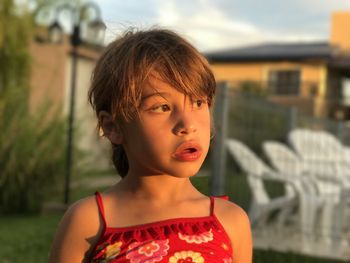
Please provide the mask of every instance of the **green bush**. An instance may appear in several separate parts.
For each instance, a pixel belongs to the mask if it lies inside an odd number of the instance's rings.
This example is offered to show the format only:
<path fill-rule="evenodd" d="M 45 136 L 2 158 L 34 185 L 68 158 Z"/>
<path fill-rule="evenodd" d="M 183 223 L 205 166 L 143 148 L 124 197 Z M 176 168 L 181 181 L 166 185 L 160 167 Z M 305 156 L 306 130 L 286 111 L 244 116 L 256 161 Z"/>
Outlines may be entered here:
<path fill-rule="evenodd" d="M 50 193 L 57 188 L 57 181 L 64 173 L 63 169 L 64 165 L 65 151 L 65 127 L 63 119 L 57 114 L 52 114 L 48 117 L 49 107 L 45 106 L 35 114 L 28 113 L 26 103 L 22 101 L 21 96 L 17 96 L 13 93 L 9 93 L 0 99 L 0 167 L 1 174 L 0 181 L 0 213 L 27 212 L 37 212 L 40 208 L 46 194 Z"/>
<path fill-rule="evenodd" d="M 228 136 L 241 140 L 259 154 L 261 151 L 261 143 L 266 140 L 277 140 L 281 141 L 285 140 L 286 135 L 290 127 L 289 112 L 287 107 L 272 104 L 262 97 L 247 93 L 232 93 L 229 100 L 228 131 Z"/>
<path fill-rule="evenodd" d="M 237 87 L 239 92 L 249 94 L 260 97 L 267 97 L 268 93 L 268 88 L 266 87 L 260 82 L 250 80 L 246 80 L 239 83 L 238 87 Z"/>
<path fill-rule="evenodd" d="M 65 122 L 62 117 L 59 108 L 54 109 L 50 107 L 48 101 L 34 114 L 30 112 L 31 108 L 29 104 L 30 88 L 30 74 L 31 60 L 28 49 L 33 31 L 33 22 L 36 10 L 32 13 L 25 3 L 20 4 L 13 0 L 0 1 L 0 137 L 0 213 L 37 212 L 40 208 L 46 194 L 52 194 L 57 188 L 59 178 L 63 175 L 65 152 Z M 37 10 L 40 6 L 56 1 L 54 0 L 48 1 L 36 0 Z"/>
<path fill-rule="evenodd" d="M 272 103 L 267 100 L 269 93 L 268 87 L 264 86 L 264 83 L 248 80 L 246 80 L 232 85 L 229 99 L 228 132 L 228 136 L 242 141 L 258 154 L 261 154 L 261 143 L 266 140 L 285 140 L 285 135 L 288 131 L 290 127 L 290 113 L 288 107 Z"/>

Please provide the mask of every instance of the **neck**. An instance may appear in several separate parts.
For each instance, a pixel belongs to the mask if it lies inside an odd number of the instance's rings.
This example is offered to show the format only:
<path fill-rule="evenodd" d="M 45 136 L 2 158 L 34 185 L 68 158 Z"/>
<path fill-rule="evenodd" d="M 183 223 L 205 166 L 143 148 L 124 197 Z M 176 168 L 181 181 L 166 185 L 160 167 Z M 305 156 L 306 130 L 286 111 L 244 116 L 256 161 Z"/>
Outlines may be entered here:
<path fill-rule="evenodd" d="M 179 201 L 183 200 L 195 194 L 197 195 L 201 195 L 198 191 L 192 184 L 188 178 L 178 178 L 173 176 L 167 175 L 157 175 L 141 176 L 130 173 L 117 185 L 118 190 L 123 193 L 130 197 L 138 199 L 146 200 L 149 202 L 154 202 L 161 203 Z"/>

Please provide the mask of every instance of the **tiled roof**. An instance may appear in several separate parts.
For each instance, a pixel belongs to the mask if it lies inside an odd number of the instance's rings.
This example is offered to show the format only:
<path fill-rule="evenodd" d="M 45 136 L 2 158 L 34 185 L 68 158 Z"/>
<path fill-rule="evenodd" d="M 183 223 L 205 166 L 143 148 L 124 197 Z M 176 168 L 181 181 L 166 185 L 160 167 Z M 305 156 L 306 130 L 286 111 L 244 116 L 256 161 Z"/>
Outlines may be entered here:
<path fill-rule="evenodd" d="M 209 52 L 204 54 L 210 62 L 224 62 L 247 61 L 286 60 L 320 59 L 326 59 L 331 58 L 335 51 L 336 51 L 335 47 L 326 42 L 311 42 L 309 43 L 270 43 L 251 46 L 217 51 Z"/>

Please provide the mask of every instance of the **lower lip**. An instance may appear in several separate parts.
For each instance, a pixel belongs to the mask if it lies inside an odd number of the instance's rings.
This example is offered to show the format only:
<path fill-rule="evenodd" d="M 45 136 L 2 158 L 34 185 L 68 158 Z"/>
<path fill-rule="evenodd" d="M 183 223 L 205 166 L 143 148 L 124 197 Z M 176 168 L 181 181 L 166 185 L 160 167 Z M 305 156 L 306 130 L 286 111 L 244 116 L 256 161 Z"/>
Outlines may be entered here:
<path fill-rule="evenodd" d="M 201 155 L 201 151 L 194 151 L 196 152 L 191 152 L 177 153 L 173 154 L 173 158 L 179 161 L 185 162 L 189 162 L 198 160 L 199 159 Z"/>

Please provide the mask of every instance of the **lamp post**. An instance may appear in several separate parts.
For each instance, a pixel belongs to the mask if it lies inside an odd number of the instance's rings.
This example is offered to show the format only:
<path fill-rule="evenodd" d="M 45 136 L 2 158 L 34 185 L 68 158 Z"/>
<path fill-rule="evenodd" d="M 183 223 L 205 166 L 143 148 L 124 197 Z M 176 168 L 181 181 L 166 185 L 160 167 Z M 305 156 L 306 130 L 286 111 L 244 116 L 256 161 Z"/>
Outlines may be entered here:
<path fill-rule="evenodd" d="M 64 10 L 70 11 L 73 23 L 72 26 L 72 32 L 70 38 L 70 43 L 72 48 L 71 53 L 72 59 L 71 78 L 69 102 L 68 121 L 67 137 L 66 160 L 65 170 L 64 191 L 64 204 L 69 204 L 70 183 L 73 159 L 73 146 L 75 111 L 76 82 L 77 78 L 78 52 L 78 48 L 82 43 L 81 30 L 84 20 L 84 16 L 89 9 L 95 10 L 95 19 L 91 21 L 87 26 L 88 34 L 93 41 L 89 41 L 96 45 L 102 44 L 104 36 L 105 26 L 101 19 L 101 13 L 99 8 L 95 3 L 89 2 L 79 6 L 73 6 L 69 4 L 64 4 L 56 8 L 56 19 L 49 28 L 49 39 L 56 44 L 62 42 L 63 35 L 63 31 L 58 21 L 60 13 Z"/>

